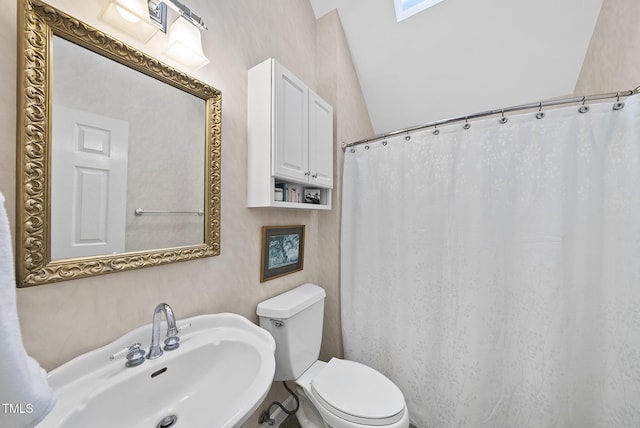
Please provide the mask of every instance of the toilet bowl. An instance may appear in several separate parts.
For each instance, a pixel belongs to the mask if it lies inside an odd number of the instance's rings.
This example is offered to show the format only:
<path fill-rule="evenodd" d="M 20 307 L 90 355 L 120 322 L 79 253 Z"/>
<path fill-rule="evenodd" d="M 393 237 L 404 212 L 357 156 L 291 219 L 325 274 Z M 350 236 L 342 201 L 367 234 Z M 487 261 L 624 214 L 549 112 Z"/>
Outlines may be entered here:
<path fill-rule="evenodd" d="M 403 395 L 397 386 L 382 374 L 365 365 L 352 361 L 333 358 L 327 363 L 318 360 L 302 375 L 294 381 L 306 398 L 318 413 L 325 424 L 319 427 L 328 426 L 336 428 L 380 427 L 404 428 L 409 426 L 409 419 Z M 311 428 L 315 425 L 306 425 Z"/>
<path fill-rule="evenodd" d="M 405 428 L 409 427 L 409 418 L 403 394 L 394 383 L 378 371 L 361 363 L 332 357 L 328 363 L 318 360 L 322 331 L 323 308 L 325 295 L 324 289 L 312 284 L 305 284 L 260 303 L 257 310 L 260 320 L 260 325 L 272 334 L 276 342 L 276 372 L 273 380 L 294 381 L 301 401 L 297 416 L 302 428 L 365 428 L 370 427 Z"/>

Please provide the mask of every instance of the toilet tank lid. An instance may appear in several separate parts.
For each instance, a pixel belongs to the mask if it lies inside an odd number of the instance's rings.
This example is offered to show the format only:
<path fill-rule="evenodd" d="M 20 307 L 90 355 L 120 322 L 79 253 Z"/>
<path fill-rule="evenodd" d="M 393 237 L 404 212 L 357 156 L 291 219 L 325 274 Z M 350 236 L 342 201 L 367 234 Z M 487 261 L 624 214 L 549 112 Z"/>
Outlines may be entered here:
<path fill-rule="evenodd" d="M 259 303 L 256 312 L 258 316 L 282 319 L 287 319 L 312 305 L 317 302 L 325 298 L 326 294 L 324 289 L 314 284 L 307 283 L 299 286 L 291 290 Z"/>

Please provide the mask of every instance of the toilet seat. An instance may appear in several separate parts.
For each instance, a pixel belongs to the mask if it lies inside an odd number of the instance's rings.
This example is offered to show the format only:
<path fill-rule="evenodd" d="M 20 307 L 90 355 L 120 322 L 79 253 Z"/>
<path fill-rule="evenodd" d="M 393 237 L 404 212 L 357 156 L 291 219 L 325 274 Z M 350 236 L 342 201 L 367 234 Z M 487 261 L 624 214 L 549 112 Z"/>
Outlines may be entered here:
<path fill-rule="evenodd" d="M 403 395 L 397 386 L 382 374 L 370 367 L 353 361 L 332 358 L 311 382 L 311 391 L 316 399 L 325 409 L 338 417 L 348 421 L 365 425 L 383 426 L 392 424 L 400 420 L 404 415 L 405 404 Z"/>

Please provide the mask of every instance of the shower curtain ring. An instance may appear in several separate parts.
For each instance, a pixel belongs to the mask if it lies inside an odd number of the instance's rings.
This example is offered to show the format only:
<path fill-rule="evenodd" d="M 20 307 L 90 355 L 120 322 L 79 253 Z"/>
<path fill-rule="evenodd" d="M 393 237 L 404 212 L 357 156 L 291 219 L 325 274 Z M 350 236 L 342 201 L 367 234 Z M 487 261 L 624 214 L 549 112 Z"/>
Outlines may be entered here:
<path fill-rule="evenodd" d="M 589 111 L 590 107 L 585 105 L 586 97 L 587 96 L 583 96 L 582 99 L 582 104 L 578 111 L 580 112 L 578 113 L 586 113 Z"/>
<path fill-rule="evenodd" d="M 504 116 L 504 109 L 502 109 L 501 112 L 501 116 L 503 116 L 499 119 L 499 123 L 501 124 L 504 124 L 508 122 L 508 118 Z"/>
<path fill-rule="evenodd" d="M 440 130 L 437 129 L 438 124 L 436 120 L 434 123 L 434 126 L 433 135 L 439 135 L 440 131 Z"/>
<path fill-rule="evenodd" d="M 405 137 L 405 141 L 409 141 L 411 140 L 411 136 L 409 134 L 409 129 L 406 129 L 406 133 L 407 135 Z"/>
<path fill-rule="evenodd" d="M 543 112 L 542 111 L 542 102 L 539 102 L 539 110 L 535 117 L 537 118 L 535 119 L 541 119 L 545 117 L 545 113 Z"/>
<path fill-rule="evenodd" d="M 625 104 L 624 102 L 620 102 L 620 94 L 618 91 L 616 95 L 617 100 L 615 104 L 614 102 L 613 109 L 614 110 L 621 110 L 623 107 L 624 109 Z"/>
<path fill-rule="evenodd" d="M 465 117 L 465 123 L 463 127 L 466 130 L 470 129 L 471 125 L 468 122 L 468 117 Z"/>

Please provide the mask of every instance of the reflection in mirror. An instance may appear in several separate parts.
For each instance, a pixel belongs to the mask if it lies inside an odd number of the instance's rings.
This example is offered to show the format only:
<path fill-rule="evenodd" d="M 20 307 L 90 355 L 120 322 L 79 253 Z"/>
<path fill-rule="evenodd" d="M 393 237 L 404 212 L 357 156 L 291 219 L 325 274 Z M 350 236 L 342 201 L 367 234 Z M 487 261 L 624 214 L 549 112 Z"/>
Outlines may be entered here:
<path fill-rule="evenodd" d="M 52 133 L 51 223 L 51 259 L 59 259 L 192 245 L 204 243 L 204 217 L 195 213 L 204 211 L 204 181 L 205 101 L 57 36 L 53 36 Z M 147 211 L 169 211 L 173 213 L 135 215 L 137 207 Z"/>
<path fill-rule="evenodd" d="M 18 47 L 18 135 L 16 243 L 17 282 L 19 286 L 28 286 L 218 255 L 220 250 L 221 95 L 219 91 L 152 58 L 38 0 L 20 0 Z"/>

